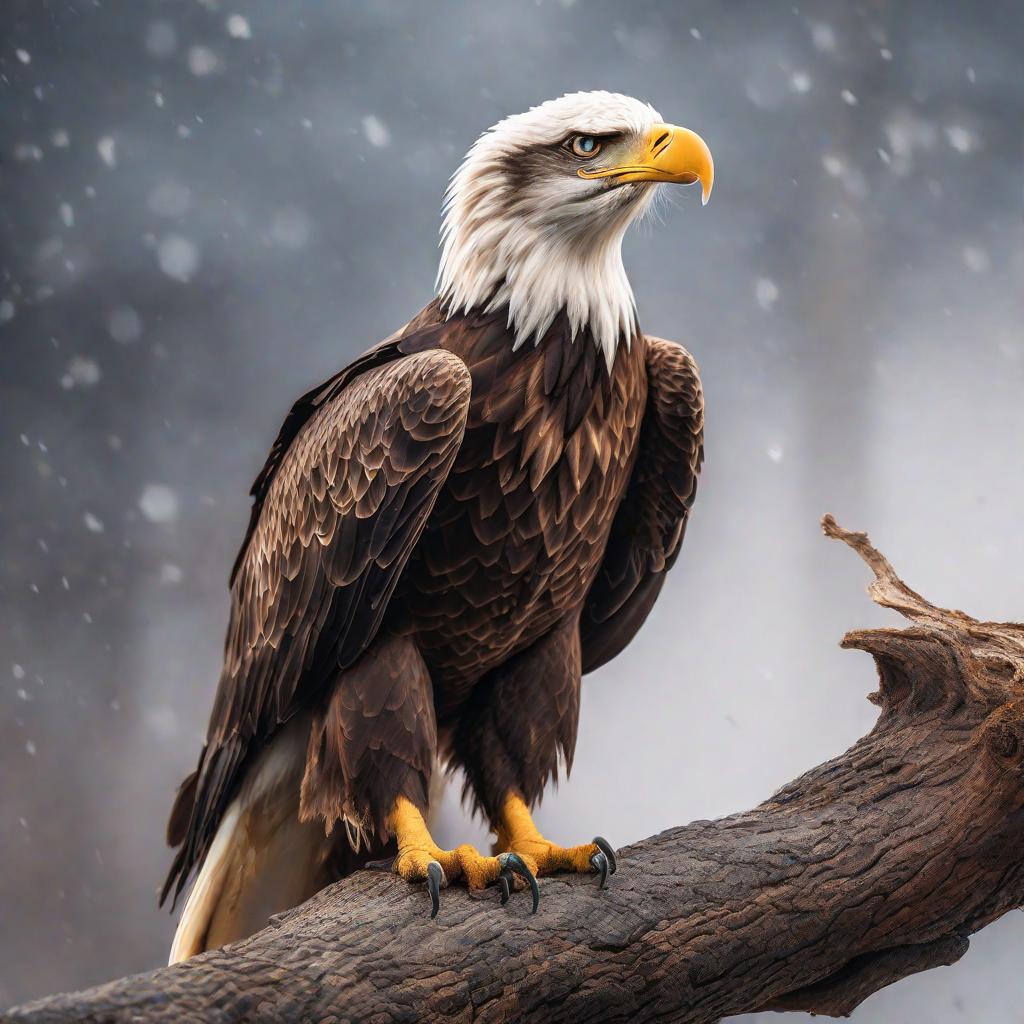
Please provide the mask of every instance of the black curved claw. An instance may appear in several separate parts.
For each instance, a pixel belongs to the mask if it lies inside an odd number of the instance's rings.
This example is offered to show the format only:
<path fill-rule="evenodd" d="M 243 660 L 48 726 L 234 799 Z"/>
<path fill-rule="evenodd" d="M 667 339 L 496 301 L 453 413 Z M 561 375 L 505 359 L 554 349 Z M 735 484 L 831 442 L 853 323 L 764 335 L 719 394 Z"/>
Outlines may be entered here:
<path fill-rule="evenodd" d="M 512 851 L 501 855 L 501 862 L 504 869 L 524 880 L 530 886 L 533 902 L 532 912 L 536 913 L 539 906 L 540 895 L 537 881 L 532 872 L 520 856 Z"/>
<path fill-rule="evenodd" d="M 511 870 L 507 868 L 503 868 L 498 879 L 502 892 L 500 903 L 504 906 L 508 901 L 512 890 L 513 881 L 512 883 L 513 876 Z"/>
<path fill-rule="evenodd" d="M 617 869 L 617 863 L 615 853 L 607 840 L 600 836 L 596 836 L 593 840 L 594 844 L 598 846 L 600 852 L 604 854 L 608 862 L 609 873 L 614 874 Z"/>
<path fill-rule="evenodd" d="M 431 861 L 427 866 L 426 872 L 427 876 L 426 883 L 432 906 L 430 918 L 434 919 L 438 914 L 440 906 L 440 889 L 444 880 L 444 874 L 441 865 L 436 861 Z"/>
<path fill-rule="evenodd" d="M 599 889 L 605 889 L 609 870 L 609 863 L 605 852 L 597 852 L 591 856 L 590 861 L 591 866 L 599 873 Z"/>

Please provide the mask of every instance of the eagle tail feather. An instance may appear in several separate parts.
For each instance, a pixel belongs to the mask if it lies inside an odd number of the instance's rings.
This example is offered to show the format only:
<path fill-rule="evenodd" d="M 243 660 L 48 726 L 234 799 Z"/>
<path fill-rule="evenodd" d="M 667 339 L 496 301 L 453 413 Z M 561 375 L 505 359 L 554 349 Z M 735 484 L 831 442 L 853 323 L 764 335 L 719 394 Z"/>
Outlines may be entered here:
<path fill-rule="evenodd" d="M 286 730 L 271 746 L 225 812 L 184 907 L 170 951 L 169 964 L 180 962 L 200 953 L 246 937 L 266 926 L 270 917 L 304 902 L 323 885 L 323 867 L 332 845 L 321 823 L 299 821 L 299 784 L 303 767 L 304 745 Z"/>

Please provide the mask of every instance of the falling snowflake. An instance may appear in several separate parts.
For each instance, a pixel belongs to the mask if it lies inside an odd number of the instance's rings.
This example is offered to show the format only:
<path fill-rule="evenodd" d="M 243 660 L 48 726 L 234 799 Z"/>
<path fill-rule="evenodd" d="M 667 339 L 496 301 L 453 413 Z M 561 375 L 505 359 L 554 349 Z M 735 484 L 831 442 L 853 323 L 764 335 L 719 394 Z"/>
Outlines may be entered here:
<path fill-rule="evenodd" d="M 219 55 L 208 47 L 200 45 L 191 46 L 188 52 L 188 65 L 191 72 L 198 77 L 204 77 L 223 71 L 223 63 Z"/>
<path fill-rule="evenodd" d="M 168 235 L 160 241 L 157 250 L 157 260 L 161 269 L 167 276 L 186 284 L 197 271 L 200 263 L 199 250 L 193 242 L 179 235 Z"/>
<path fill-rule="evenodd" d="M 13 302 L 6 298 L 0 301 L 0 324 L 6 323 L 13 319 L 16 312 L 16 308 Z"/>
<path fill-rule="evenodd" d="M 30 739 L 25 741 L 25 749 L 26 753 L 30 756 L 35 756 L 37 749 L 36 744 Z"/>
<path fill-rule="evenodd" d="M 128 344 L 135 341 L 142 335 L 142 324 L 140 316 L 131 306 L 120 306 L 113 309 L 108 316 L 107 324 L 108 332 L 114 340 L 122 344 Z"/>
<path fill-rule="evenodd" d="M 827 174 L 832 177 L 840 177 L 844 170 L 845 164 L 841 157 L 835 154 L 827 153 L 822 158 L 822 164 Z"/>
<path fill-rule="evenodd" d="M 237 14 L 231 14 L 226 21 L 226 28 L 228 33 L 232 38 L 246 40 L 251 39 L 252 35 L 250 23 L 243 15 Z"/>
<path fill-rule="evenodd" d="M 702 40 L 702 34 L 699 29 L 695 27 L 690 27 L 689 33 L 693 39 L 698 41 Z"/>
<path fill-rule="evenodd" d="M 176 585 L 181 583 L 184 578 L 184 572 L 180 567 L 171 563 L 163 563 L 160 568 L 159 575 L 159 583 L 166 585 Z"/>
<path fill-rule="evenodd" d="M 793 91 L 799 94 L 805 94 L 810 91 L 812 84 L 812 80 L 807 72 L 801 70 L 792 72 L 790 79 L 790 86 Z"/>
<path fill-rule="evenodd" d="M 77 386 L 84 387 L 92 387 L 100 381 L 102 374 L 98 363 L 91 358 L 80 356 L 74 356 L 68 364 L 65 373 L 61 378 L 61 386 L 68 390 Z"/>
<path fill-rule="evenodd" d="M 963 260 L 968 269 L 975 273 L 979 274 L 987 272 L 990 268 L 991 262 L 988 252 L 983 248 L 973 245 L 966 245 L 963 250 Z"/>
<path fill-rule="evenodd" d="M 43 151 L 38 145 L 30 143 L 20 143 L 15 145 L 14 150 L 14 156 L 17 161 L 21 162 L 40 161 L 43 157 Z"/>
<path fill-rule="evenodd" d="M 97 151 L 104 164 L 109 168 L 115 168 L 117 164 L 117 159 L 116 144 L 114 139 L 108 135 L 100 138 L 97 143 Z"/>
<path fill-rule="evenodd" d="M 70 137 L 68 132 L 63 129 L 57 129 L 51 134 L 50 139 L 51 144 L 56 148 L 66 148 L 70 142 Z"/>
<path fill-rule="evenodd" d="M 138 502 L 139 507 L 145 517 L 151 522 L 163 524 L 173 522 L 178 518 L 179 510 L 179 501 L 177 495 L 171 488 L 161 484 L 148 484 L 144 489 Z"/>
<path fill-rule="evenodd" d="M 850 106 L 855 106 L 858 104 L 858 100 L 855 94 L 848 89 L 843 89 L 840 94 L 843 102 Z"/>
<path fill-rule="evenodd" d="M 938 139 L 938 132 L 935 125 L 909 112 L 899 112 L 889 119 L 883 127 L 889 143 L 888 151 L 891 157 L 890 165 L 893 172 L 900 177 L 908 174 L 912 168 L 914 155 L 917 150 L 933 148 Z"/>
<path fill-rule="evenodd" d="M 376 147 L 386 147 L 390 142 L 390 133 L 387 127 L 377 116 L 370 114 L 363 118 L 362 123 L 365 136 L 372 145 Z"/>
<path fill-rule="evenodd" d="M 104 523 L 96 516 L 90 512 L 86 512 L 83 517 L 84 524 L 89 531 L 93 533 L 100 533 L 104 532 Z"/>
<path fill-rule="evenodd" d="M 834 30 L 830 24 L 819 22 L 813 25 L 811 31 L 812 42 L 815 48 L 822 52 L 833 52 L 836 48 L 836 35 Z"/>
<path fill-rule="evenodd" d="M 12 676 L 19 681 L 24 679 L 26 675 L 26 671 L 22 665 L 16 663 L 11 666 Z"/>
<path fill-rule="evenodd" d="M 858 198 L 864 198 L 867 194 L 867 179 L 859 169 L 849 164 L 839 155 L 832 153 L 826 153 L 822 158 L 822 164 L 824 169 L 829 176 L 838 179 L 849 194 Z"/>
<path fill-rule="evenodd" d="M 768 447 L 767 452 L 767 456 L 773 463 L 778 464 L 782 462 L 784 457 L 784 450 L 781 445 L 773 445 Z"/>
<path fill-rule="evenodd" d="M 25 50 L 20 48 L 15 51 L 17 59 L 23 64 L 27 65 L 30 64 L 32 59 L 30 54 Z"/>
<path fill-rule="evenodd" d="M 767 278 L 761 278 L 756 281 L 755 288 L 755 295 L 757 303 L 763 310 L 768 311 L 772 309 L 779 297 L 779 289 L 775 282 Z"/>
<path fill-rule="evenodd" d="M 60 216 L 63 223 L 66 227 L 73 227 L 75 222 L 73 206 L 70 203 L 64 202 L 60 204 L 59 211 Z"/>
<path fill-rule="evenodd" d="M 950 125 L 945 128 L 945 132 L 948 143 L 957 153 L 966 154 L 972 152 L 977 148 L 977 141 L 975 136 L 968 128 L 958 125 Z"/>

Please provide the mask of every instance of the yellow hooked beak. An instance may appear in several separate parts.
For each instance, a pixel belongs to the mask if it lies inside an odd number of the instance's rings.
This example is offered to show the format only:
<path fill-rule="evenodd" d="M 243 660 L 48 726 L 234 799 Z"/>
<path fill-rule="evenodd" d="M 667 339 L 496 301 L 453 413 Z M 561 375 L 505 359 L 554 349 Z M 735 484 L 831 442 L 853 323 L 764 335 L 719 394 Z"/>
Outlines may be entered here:
<path fill-rule="evenodd" d="M 646 134 L 635 160 L 623 165 L 596 169 L 580 168 L 577 173 L 583 179 L 612 178 L 618 183 L 645 181 L 690 184 L 700 181 L 702 188 L 702 203 L 706 205 L 712 191 L 714 176 L 714 166 L 711 152 L 702 138 L 690 129 L 666 124 L 655 124 Z"/>

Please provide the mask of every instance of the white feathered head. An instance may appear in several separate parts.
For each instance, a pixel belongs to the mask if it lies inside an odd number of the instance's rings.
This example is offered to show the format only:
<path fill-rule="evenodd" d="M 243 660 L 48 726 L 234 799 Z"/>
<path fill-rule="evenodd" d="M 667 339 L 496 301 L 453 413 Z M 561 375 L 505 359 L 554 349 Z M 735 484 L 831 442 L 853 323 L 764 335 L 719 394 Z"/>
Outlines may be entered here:
<path fill-rule="evenodd" d="M 449 315 L 477 308 L 496 309 L 507 304 L 517 346 L 540 339 L 560 310 L 566 310 L 574 335 L 587 326 L 611 365 L 619 340 L 630 341 L 635 315 L 633 295 L 621 261 L 621 241 L 630 223 L 647 208 L 660 184 L 700 182 L 705 204 L 711 192 L 714 172 L 711 154 L 703 140 L 691 130 L 666 124 L 649 104 L 620 94 L 599 91 L 569 94 L 505 119 L 486 131 L 472 146 L 446 191 L 438 293 Z"/>

